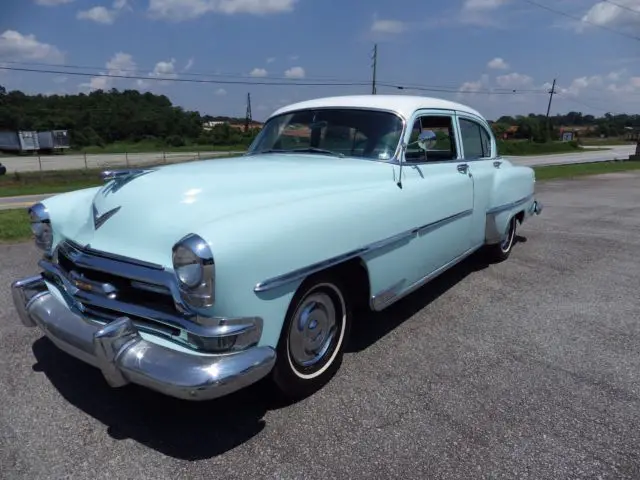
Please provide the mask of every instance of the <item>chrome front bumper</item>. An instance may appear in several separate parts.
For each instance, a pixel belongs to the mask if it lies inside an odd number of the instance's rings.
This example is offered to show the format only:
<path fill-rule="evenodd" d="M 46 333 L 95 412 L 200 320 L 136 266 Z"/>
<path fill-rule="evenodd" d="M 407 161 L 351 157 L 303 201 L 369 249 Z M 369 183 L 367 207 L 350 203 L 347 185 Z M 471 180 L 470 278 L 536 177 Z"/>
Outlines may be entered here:
<path fill-rule="evenodd" d="M 100 369 L 109 385 L 117 388 L 131 382 L 177 398 L 188 400 L 207 400 L 223 396 L 252 384 L 268 374 L 275 362 L 276 355 L 274 349 L 267 347 L 253 347 L 237 353 L 218 355 L 198 355 L 168 348 L 144 339 L 129 318 L 124 316 L 105 325 L 101 325 L 75 313 L 49 291 L 42 277 L 36 276 L 12 283 L 12 292 L 14 303 L 23 324 L 28 327 L 38 326 L 57 347 L 71 355 Z"/>

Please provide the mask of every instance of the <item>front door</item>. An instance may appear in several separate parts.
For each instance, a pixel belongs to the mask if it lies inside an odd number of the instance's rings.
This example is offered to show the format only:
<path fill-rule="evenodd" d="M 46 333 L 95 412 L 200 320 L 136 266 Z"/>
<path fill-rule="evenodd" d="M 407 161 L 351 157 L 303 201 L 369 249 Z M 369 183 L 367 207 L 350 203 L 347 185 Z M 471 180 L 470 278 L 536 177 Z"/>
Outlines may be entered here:
<path fill-rule="evenodd" d="M 406 200 L 404 208 L 410 211 L 418 228 L 417 236 L 414 241 L 416 246 L 416 281 L 430 275 L 465 254 L 469 249 L 469 237 L 471 230 L 474 206 L 474 180 L 467 164 L 460 157 L 455 125 L 455 113 L 447 111 L 425 111 L 419 113 L 414 121 L 405 156 L 403 187 Z M 420 146 L 417 142 L 420 132 L 430 131 L 435 134 L 434 140 L 427 145 Z"/>

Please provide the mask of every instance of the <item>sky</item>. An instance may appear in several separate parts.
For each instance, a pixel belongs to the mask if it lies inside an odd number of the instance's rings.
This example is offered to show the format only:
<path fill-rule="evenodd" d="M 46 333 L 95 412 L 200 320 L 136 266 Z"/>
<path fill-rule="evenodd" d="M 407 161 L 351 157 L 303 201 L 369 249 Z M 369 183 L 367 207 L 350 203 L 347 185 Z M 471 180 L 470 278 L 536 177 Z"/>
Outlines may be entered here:
<path fill-rule="evenodd" d="M 251 94 L 252 118 L 262 121 L 281 105 L 324 96 L 371 93 L 373 47 L 377 44 L 377 93 L 424 95 L 453 100 L 469 105 L 493 120 L 502 115 L 546 113 L 552 81 L 558 79 L 551 114 L 579 111 L 587 114 L 640 113 L 640 0 L 246 0 L 4 0 L 0 17 L 0 85 L 27 93 L 70 94 L 108 88 L 135 89 L 167 95 L 177 106 L 211 115 L 245 116 L 247 93 Z M 9 70 L 5 68 L 41 70 L 37 72 Z"/>

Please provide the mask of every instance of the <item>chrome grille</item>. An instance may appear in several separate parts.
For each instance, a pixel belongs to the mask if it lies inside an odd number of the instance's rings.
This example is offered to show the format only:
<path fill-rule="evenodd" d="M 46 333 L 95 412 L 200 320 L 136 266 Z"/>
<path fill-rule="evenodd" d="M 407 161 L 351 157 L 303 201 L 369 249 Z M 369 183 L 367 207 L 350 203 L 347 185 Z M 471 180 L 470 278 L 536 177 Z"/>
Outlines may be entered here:
<path fill-rule="evenodd" d="M 53 256 L 52 261 L 44 260 L 40 262 L 44 276 L 64 290 L 65 296 L 86 315 L 100 322 L 106 323 L 123 316 L 129 317 L 140 330 L 160 335 L 190 346 L 187 332 L 198 332 L 199 326 L 193 322 L 194 316 L 183 308 L 173 273 L 166 270 L 161 266 L 103 252 L 80 246 L 67 240 L 60 243 Z"/>

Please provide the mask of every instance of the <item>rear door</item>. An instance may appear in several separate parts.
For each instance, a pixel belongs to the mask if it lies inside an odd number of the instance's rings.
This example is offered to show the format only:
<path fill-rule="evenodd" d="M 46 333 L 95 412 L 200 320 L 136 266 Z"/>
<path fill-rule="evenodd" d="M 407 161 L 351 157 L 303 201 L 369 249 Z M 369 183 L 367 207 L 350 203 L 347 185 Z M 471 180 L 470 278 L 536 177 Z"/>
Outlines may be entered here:
<path fill-rule="evenodd" d="M 468 165 L 474 180 L 474 208 L 469 239 L 471 248 L 484 244 L 486 223 L 486 213 L 491 200 L 491 195 L 495 174 L 501 163 L 497 156 L 497 152 L 495 139 L 489 126 L 485 120 L 474 115 L 458 112 L 457 117 L 460 132 L 461 150 L 462 157 Z"/>

